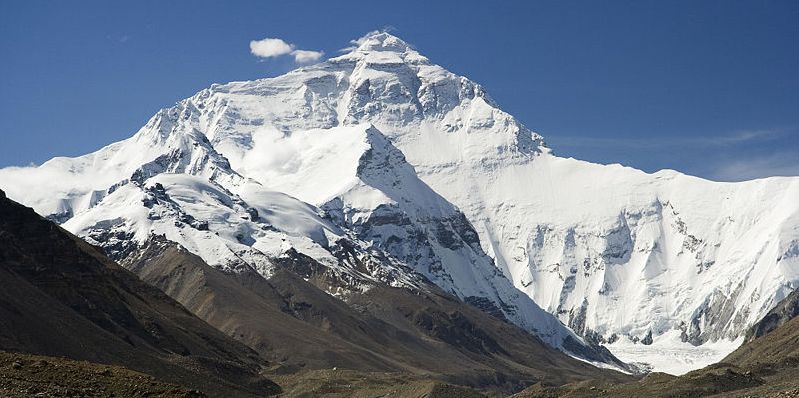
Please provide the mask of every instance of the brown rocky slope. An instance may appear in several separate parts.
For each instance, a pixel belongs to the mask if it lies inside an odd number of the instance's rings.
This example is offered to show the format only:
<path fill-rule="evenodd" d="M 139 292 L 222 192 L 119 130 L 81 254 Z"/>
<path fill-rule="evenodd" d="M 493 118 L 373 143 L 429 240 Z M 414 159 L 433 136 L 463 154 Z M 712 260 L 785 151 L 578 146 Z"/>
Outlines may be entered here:
<path fill-rule="evenodd" d="M 278 363 L 283 373 L 335 368 L 366 372 L 396 372 L 494 391 L 513 392 L 540 381 L 557 384 L 594 378 L 602 378 L 615 381 L 630 381 L 634 378 L 618 372 L 600 369 L 572 358 L 548 346 L 536 337 L 507 322 L 490 315 L 443 292 L 432 285 L 424 292 L 375 285 L 365 292 L 349 292 L 344 299 L 331 296 L 313 282 L 323 280 L 321 265 L 299 253 L 287 258 L 276 259 L 277 270 L 271 278 L 265 279 L 253 271 L 234 274 L 227 274 L 205 264 L 203 260 L 171 242 L 157 236 L 125 265 L 144 280 L 160 288 L 204 320 Z"/>
<path fill-rule="evenodd" d="M 27 208 L 10 200 L 0 190 L 0 322 L 0 350 L 55 356 L 121 366 L 216 396 L 261 396 L 279 392 L 277 385 L 258 374 L 266 362 L 254 351 L 225 335 L 198 318 L 177 302 L 110 260 L 98 250 Z"/>

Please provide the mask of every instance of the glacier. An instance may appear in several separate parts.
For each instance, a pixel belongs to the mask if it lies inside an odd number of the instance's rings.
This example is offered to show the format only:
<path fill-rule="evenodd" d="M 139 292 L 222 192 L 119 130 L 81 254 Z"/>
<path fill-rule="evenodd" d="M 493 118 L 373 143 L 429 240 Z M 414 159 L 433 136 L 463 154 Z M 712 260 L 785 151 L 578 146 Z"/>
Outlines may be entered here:
<path fill-rule="evenodd" d="M 668 170 L 651 174 L 618 165 L 601 165 L 557 156 L 542 138 L 502 110 L 480 85 L 436 65 L 395 35 L 374 31 L 357 40 L 346 54 L 272 78 L 213 85 L 157 114 L 132 137 L 78 158 L 55 158 L 37 167 L 0 168 L 0 184 L 10 198 L 26 204 L 121 259 L 154 235 L 163 235 L 201 256 L 207 263 L 228 271 L 247 266 L 268 277 L 272 259 L 298 251 L 328 267 L 335 280 L 344 281 L 329 291 L 345 298 L 347 288 L 366 289 L 371 282 L 419 289 L 424 278 L 467 301 L 537 334 L 551 344 L 576 354 L 576 346 L 602 344 L 624 361 L 648 363 L 652 369 L 680 373 L 709 364 L 735 348 L 746 329 L 799 285 L 799 178 L 777 177 L 734 183 L 714 182 Z"/>

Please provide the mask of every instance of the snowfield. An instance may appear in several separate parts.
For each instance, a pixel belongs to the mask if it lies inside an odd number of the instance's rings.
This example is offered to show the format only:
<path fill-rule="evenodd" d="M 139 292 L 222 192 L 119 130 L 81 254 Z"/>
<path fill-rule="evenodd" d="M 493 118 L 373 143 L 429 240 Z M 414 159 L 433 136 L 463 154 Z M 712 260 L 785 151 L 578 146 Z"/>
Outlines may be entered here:
<path fill-rule="evenodd" d="M 294 250 L 316 260 L 364 290 L 372 282 L 418 289 L 421 277 L 538 335 L 551 344 L 576 355 L 584 341 L 604 344 L 623 361 L 647 363 L 655 370 L 678 374 L 715 362 L 738 346 L 746 329 L 799 285 L 799 178 L 772 178 L 736 183 L 713 182 L 667 170 L 651 174 L 618 165 L 600 165 L 557 156 L 538 135 L 501 110 L 480 85 L 435 65 L 401 39 L 378 31 L 359 39 L 355 48 L 347 54 L 273 78 L 215 85 L 156 114 L 135 136 L 78 158 L 56 158 L 38 167 L 0 169 L 0 185 L 8 196 L 61 223 L 64 227 L 123 259 L 154 234 L 163 235 L 196 253 L 211 265 L 230 271 L 249 266 L 268 277 L 274 259 Z M 375 267 L 365 272 L 342 255 L 342 248 L 353 246 L 360 259 L 374 259 Z"/>
<path fill-rule="evenodd" d="M 620 359 L 628 363 L 640 364 L 642 368 L 677 375 L 681 375 L 695 369 L 699 369 L 715 363 L 719 362 L 743 343 L 743 336 L 735 340 L 721 340 L 713 342 L 709 342 L 699 346 L 694 346 L 689 343 L 681 341 L 680 333 L 672 331 L 660 336 L 657 342 L 651 345 L 637 344 L 625 339 L 607 347 Z"/>

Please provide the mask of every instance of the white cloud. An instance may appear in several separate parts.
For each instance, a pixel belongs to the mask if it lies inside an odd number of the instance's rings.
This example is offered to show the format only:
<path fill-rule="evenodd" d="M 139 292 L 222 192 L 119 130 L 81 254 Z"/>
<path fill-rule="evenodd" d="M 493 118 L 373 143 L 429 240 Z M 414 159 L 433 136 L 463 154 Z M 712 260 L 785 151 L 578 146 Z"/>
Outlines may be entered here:
<path fill-rule="evenodd" d="M 261 40 L 254 40 L 250 42 L 250 50 L 253 55 L 264 58 L 275 57 L 288 54 L 294 50 L 294 46 L 278 38 L 265 38 Z"/>
<path fill-rule="evenodd" d="M 780 138 L 784 135 L 784 131 L 777 129 L 763 130 L 741 130 L 722 135 L 694 136 L 687 136 L 683 134 L 673 135 L 662 135 L 658 137 L 638 138 L 630 138 L 583 136 L 562 136 L 550 135 L 549 140 L 554 146 L 571 147 L 600 148 L 617 148 L 645 150 L 649 149 L 678 148 L 705 148 L 726 147 L 759 141 L 768 141 Z"/>
<path fill-rule="evenodd" d="M 296 63 L 303 63 L 317 61 L 325 54 L 321 51 L 303 50 L 295 50 L 290 53 L 294 56 Z"/>
<path fill-rule="evenodd" d="M 790 128 L 775 128 L 771 129 L 741 130 L 715 135 L 662 134 L 645 138 L 600 137 L 580 136 L 549 136 L 548 142 L 560 156 L 581 156 L 588 156 L 590 160 L 603 162 L 619 162 L 623 164 L 640 167 L 645 164 L 645 170 L 652 171 L 664 168 L 673 169 L 718 181 L 741 181 L 776 176 L 799 176 L 799 149 L 792 143 L 797 130 Z"/>
<path fill-rule="evenodd" d="M 250 42 L 250 49 L 252 54 L 261 58 L 272 58 L 286 55 L 290 55 L 294 57 L 295 62 L 300 63 L 314 62 L 320 59 L 325 53 L 321 51 L 305 50 L 297 49 L 295 45 L 278 38 L 265 38 L 261 40 L 254 40 Z"/>
<path fill-rule="evenodd" d="M 775 176 L 799 176 L 799 153 L 786 151 L 775 153 L 770 155 L 736 160 L 720 165 L 713 174 L 713 179 L 724 181 L 740 181 Z"/>

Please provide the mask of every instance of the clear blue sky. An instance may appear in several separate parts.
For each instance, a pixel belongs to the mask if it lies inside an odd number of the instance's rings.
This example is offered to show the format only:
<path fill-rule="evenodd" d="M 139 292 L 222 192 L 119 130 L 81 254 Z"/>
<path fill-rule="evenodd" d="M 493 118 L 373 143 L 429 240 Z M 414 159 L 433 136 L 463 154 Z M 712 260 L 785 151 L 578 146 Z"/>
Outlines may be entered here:
<path fill-rule="evenodd" d="M 290 57 L 260 60 L 249 53 L 249 40 L 276 36 L 305 49 L 325 51 L 327 57 L 368 31 L 388 27 L 438 64 L 483 84 L 495 100 L 529 127 L 541 133 L 558 154 L 604 163 L 620 163 L 650 171 L 669 168 L 714 179 L 731 180 L 778 174 L 799 174 L 799 1 L 527 1 L 507 2 L 469 1 L 316 2 L 220 1 L 4 1 L 0 2 L 0 166 L 37 164 L 57 155 L 77 156 L 133 134 L 153 113 L 213 83 L 278 75 L 295 67 Z"/>

